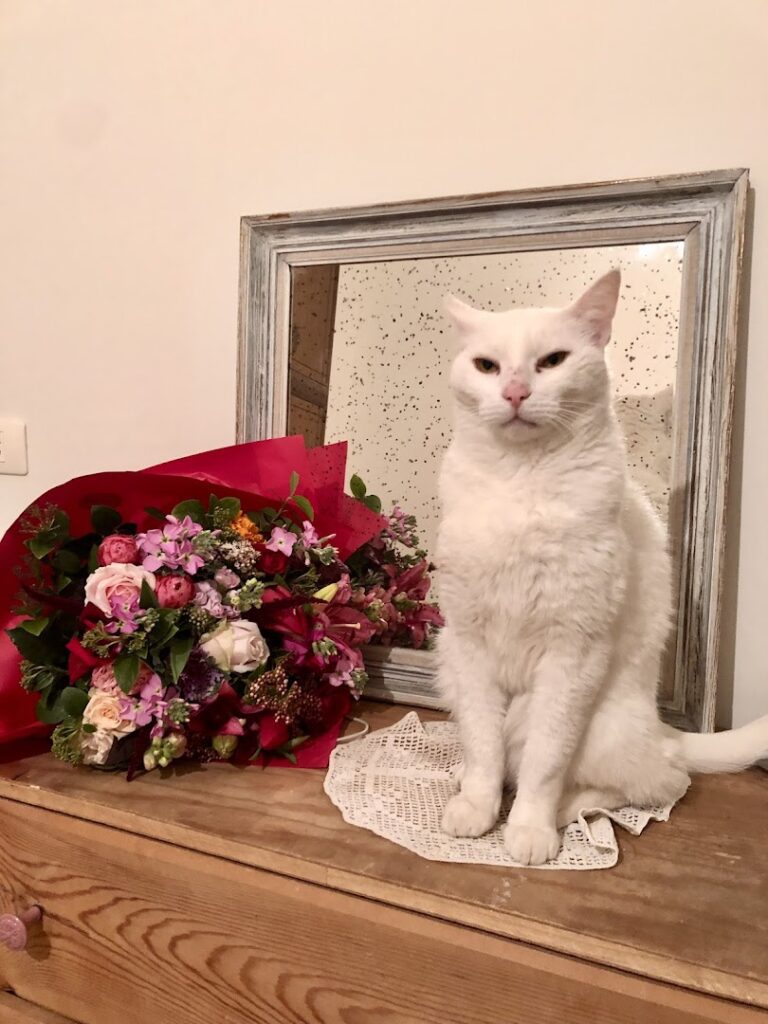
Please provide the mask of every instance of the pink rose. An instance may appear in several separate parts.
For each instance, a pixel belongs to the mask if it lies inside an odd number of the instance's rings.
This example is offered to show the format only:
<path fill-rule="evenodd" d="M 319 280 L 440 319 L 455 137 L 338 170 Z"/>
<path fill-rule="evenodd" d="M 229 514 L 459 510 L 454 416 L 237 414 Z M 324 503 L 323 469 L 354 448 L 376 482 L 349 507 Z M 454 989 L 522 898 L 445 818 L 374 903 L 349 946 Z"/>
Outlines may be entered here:
<path fill-rule="evenodd" d="M 135 539 L 131 536 L 114 534 L 105 538 L 100 545 L 98 551 L 98 558 L 100 566 L 105 566 L 114 563 L 132 564 L 138 560 L 138 549 Z"/>
<path fill-rule="evenodd" d="M 168 575 L 157 578 L 155 591 L 158 603 L 163 608 L 177 609 L 185 606 L 191 602 L 195 595 L 195 587 L 190 577 L 177 575 Z"/>
<path fill-rule="evenodd" d="M 86 604 L 92 604 L 108 617 L 113 617 L 117 605 L 129 606 L 133 603 L 138 605 L 142 584 L 145 580 L 152 590 L 155 591 L 156 581 L 154 574 L 133 564 L 113 563 L 96 569 L 88 578 L 85 587 L 85 596 Z"/>
<path fill-rule="evenodd" d="M 123 692 L 117 682 L 113 667 L 114 662 L 108 662 L 99 665 L 93 670 L 90 682 L 91 690 L 98 690 L 116 696 L 123 696 Z M 143 661 L 140 665 L 138 676 L 130 692 L 137 693 L 153 674 L 152 669 Z"/>
<path fill-rule="evenodd" d="M 116 679 L 113 668 L 112 662 L 99 665 L 94 669 L 90 681 L 92 689 L 98 690 L 113 695 L 117 695 L 121 692 Z"/>

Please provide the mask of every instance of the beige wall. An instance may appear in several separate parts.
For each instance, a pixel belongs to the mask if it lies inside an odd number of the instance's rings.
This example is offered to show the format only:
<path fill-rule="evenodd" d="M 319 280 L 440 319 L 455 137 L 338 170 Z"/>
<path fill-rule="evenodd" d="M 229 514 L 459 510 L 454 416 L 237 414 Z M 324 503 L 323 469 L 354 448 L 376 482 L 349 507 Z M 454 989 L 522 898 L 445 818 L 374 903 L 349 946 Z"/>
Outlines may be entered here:
<path fill-rule="evenodd" d="M 768 711 L 768 645 L 765 638 L 765 590 L 768 562 L 766 443 L 768 432 L 768 207 L 759 199 L 768 183 L 768 7 L 763 0 L 626 0 L 509 2 L 301 0 L 280 4 L 266 0 L 4 0 L 0 5 L 0 221 L 3 236 L 0 282 L 0 409 L 28 420 L 31 472 L 27 478 L 0 477 L 0 527 L 46 486 L 66 476 L 107 467 L 133 467 L 233 439 L 239 218 L 242 214 L 749 165 L 757 194 L 748 367 L 741 388 L 737 435 L 744 433 L 744 469 L 736 474 L 742 516 L 733 518 L 731 609 L 737 597 L 735 719 Z"/>

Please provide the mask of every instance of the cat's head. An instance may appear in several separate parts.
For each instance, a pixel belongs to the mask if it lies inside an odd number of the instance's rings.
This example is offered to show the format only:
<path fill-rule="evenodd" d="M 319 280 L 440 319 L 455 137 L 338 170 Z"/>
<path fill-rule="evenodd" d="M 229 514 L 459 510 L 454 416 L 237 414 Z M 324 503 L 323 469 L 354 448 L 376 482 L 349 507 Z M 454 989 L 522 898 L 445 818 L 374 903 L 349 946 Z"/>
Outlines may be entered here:
<path fill-rule="evenodd" d="M 451 295 L 446 298 L 446 307 L 456 327 L 460 348 L 451 368 L 451 386 L 460 408 L 510 444 L 524 443 L 558 432 L 568 437 L 577 431 L 580 423 L 594 417 L 596 409 L 609 409 L 610 395 L 604 349 L 609 340 L 620 288 L 620 272 L 614 269 L 594 283 L 574 304 L 563 308 L 518 309 L 496 314 L 475 309 Z"/>

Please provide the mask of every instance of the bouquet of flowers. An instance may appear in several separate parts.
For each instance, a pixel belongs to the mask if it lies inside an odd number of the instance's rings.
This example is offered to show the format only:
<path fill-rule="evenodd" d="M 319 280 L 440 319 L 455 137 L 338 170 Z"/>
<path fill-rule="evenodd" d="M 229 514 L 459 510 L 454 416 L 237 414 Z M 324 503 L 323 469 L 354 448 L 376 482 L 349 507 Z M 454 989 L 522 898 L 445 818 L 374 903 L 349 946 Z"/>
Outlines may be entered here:
<path fill-rule="evenodd" d="M 343 446 L 308 451 L 291 438 L 206 453 L 137 474 L 104 474 L 75 481 L 44 496 L 21 517 L 0 545 L 0 571 L 11 556 L 21 583 L 21 600 L 7 631 L 19 657 L 0 656 L 0 693 L 8 691 L 9 668 L 34 706 L 36 719 L 51 731 L 53 753 L 69 763 L 144 771 L 167 766 L 180 757 L 262 764 L 268 758 L 305 766 L 324 765 L 350 706 L 365 685 L 364 647 L 373 643 L 423 646 L 441 621 L 437 608 L 428 602 L 429 565 L 415 538 L 413 521 L 396 508 L 389 518 L 380 516 L 380 501 L 354 476 L 351 498 L 343 493 Z M 92 501 L 107 483 L 114 501 Z M 10 708 L 6 698 L 0 706 L 0 726 Z M 16 735 L 35 732 L 28 723 Z"/>

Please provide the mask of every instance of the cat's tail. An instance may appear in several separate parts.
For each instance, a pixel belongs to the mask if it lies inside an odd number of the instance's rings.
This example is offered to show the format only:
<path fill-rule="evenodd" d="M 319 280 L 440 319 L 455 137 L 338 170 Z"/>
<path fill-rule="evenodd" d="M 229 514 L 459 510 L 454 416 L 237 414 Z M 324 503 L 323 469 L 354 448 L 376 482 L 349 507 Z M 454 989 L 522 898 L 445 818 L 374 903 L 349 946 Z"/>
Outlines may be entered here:
<path fill-rule="evenodd" d="M 696 773 L 738 772 L 763 759 L 768 757 L 768 715 L 747 725 L 724 732 L 703 734 L 678 732 L 678 736 L 681 743 L 683 756 L 689 771 Z"/>

